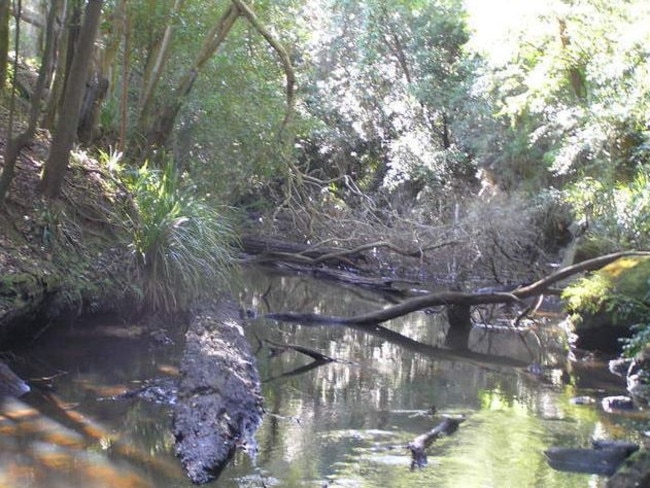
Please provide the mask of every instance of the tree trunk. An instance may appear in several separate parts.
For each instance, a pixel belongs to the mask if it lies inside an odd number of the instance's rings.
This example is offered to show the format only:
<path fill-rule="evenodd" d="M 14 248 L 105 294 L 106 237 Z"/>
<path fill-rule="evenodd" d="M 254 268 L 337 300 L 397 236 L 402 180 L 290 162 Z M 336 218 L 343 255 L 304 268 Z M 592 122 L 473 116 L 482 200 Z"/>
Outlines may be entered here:
<path fill-rule="evenodd" d="M 149 120 L 140 119 L 139 132 L 147 134 L 147 145 L 151 148 L 166 146 L 172 131 L 175 121 L 187 95 L 191 91 L 194 81 L 205 64 L 214 54 L 226 38 L 240 14 L 239 8 L 231 5 L 224 13 L 205 38 L 202 46 L 191 66 L 181 79 L 171 100 L 159 113 L 155 114 L 154 121 L 149 127 Z"/>
<path fill-rule="evenodd" d="M 4 91 L 6 83 L 7 77 L 8 54 L 9 48 L 9 31 L 10 9 L 10 0 L 0 0 L 0 93 Z"/>
<path fill-rule="evenodd" d="M 447 317 L 450 327 L 445 338 L 445 346 L 451 349 L 460 350 L 467 350 L 472 327 L 471 312 L 471 307 L 467 305 L 457 304 L 453 304 L 447 307 Z"/>
<path fill-rule="evenodd" d="M 140 124 L 146 124 L 150 117 L 155 91 L 158 85 L 163 71 L 171 53 L 170 51 L 171 41 L 173 37 L 173 31 L 175 20 L 183 6 L 184 0 L 175 0 L 174 4 L 168 16 L 167 24 L 161 39 L 154 47 L 154 51 L 151 55 L 146 67 L 143 79 L 143 85 L 140 96 Z"/>
<path fill-rule="evenodd" d="M 58 40 L 57 53 L 57 61 L 55 67 L 55 71 L 46 103 L 45 113 L 41 122 L 42 127 L 53 132 L 57 121 L 65 87 L 65 82 L 68 70 L 69 63 L 68 59 L 72 54 L 69 49 L 62 47 L 69 46 L 71 41 L 74 37 L 74 32 L 71 24 L 75 19 L 68 19 L 71 8 L 69 0 L 64 0 L 61 8 L 58 14 L 61 21 L 62 30 L 59 34 Z M 72 17 L 76 17 L 75 13 Z"/>
<path fill-rule="evenodd" d="M 97 135 L 100 109 L 108 91 L 109 85 L 109 81 L 103 74 L 97 65 L 87 83 L 80 110 L 77 133 L 79 141 L 84 144 L 90 144 Z"/>
<path fill-rule="evenodd" d="M 87 73 L 87 67 L 92 54 L 101 16 L 102 0 L 89 0 L 86 6 L 83 23 L 72 61 L 70 73 L 64 94 L 64 101 L 56 131 L 53 138 L 48 159 L 45 165 L 42 184 L 43 194 L 49 198 L 55 198 L 59 193 L 68 164 L 69 155 L 73 145 L 79 118 L 79 113 L 85 90 L 84 89 Z"/>

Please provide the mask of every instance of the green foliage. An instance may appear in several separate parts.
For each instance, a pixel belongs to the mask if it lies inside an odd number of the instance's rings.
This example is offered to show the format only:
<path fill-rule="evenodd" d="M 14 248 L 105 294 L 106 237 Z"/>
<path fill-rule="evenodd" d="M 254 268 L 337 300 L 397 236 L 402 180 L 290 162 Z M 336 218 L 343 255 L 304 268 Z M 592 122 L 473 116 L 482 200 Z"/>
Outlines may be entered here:
<path fill-rule="evenodd" d="M 650 249 L 650 167 L 642 166 L 630 181 L 612 181 L 604 178 L 599 180 L 587 177 L 569 186 L 566 191 L 567 200 L 575 209 L 577 218 L 589 223 L 589 238 L 602 243 L 599 247 L 610 250 L 631 248 L 636 249 Z"/>
<path fill-rule="evenodd" d="M 310 81 L 304 94 L 309 116 L 321 122 L 305 138 L 313 149 L 305 154 L 309 168 L 331 177 L 354 174 L 368 190 L 382 189 L 394 194 L 404 186 L 428 187 L 452 195 L 453 180 L 472 179 L 474 170 L 462 133 L 463 118 L 470 110 L 472 99 L 468 93 L 471 87 L 472 63 L 465 57 L 463 46 L 469 38 L 461 1 L 439 0 L 434 2 L 337 1 L 331 14 L 319 20 L 317 36 L 313 36 L 305 66 Z"/>
<path fill-rule="evenodd" d="M 617 4 L 590 0 L 583 2 L 547 2 L 535 20 L 536 26 L 532 30 L 527 22 L 520 23 L 521 35 L 509 37 L 515 41 L 511 56 L 502 64 L 493 63 L 484 72 L 481 94 L 492 104 L 496 122 L 508 124 L 516 138 L 510 137 L 506 129 L 501 129 L 500 146 L 505 155 L 516 149 L 522 159 L 484 156 L 499 181 L 521 181 L 524 185 L 531 182 L 523 170 L 524 164 L 536 169 L 532 173 L 542 177 L 545 172 L 557 182 L 577 181 L 586 176 L 614 181 L 606 175 L 628 176 L 648 160 L 647 112 L 650 91 L 646 46 L 650 40 L 646 26 L 650 14 L 647 3 L 639 0 Z"/>
<path fill-rule="evenodd" d="M 626 357 L 634 357 L 646 348 L 650 342 L 650 319 L 633 325 L 632 324 L 633 337 L 623 339 L 623 352 Z"/>
<path fill-rule="evenodd" d="M 142 285 L 144 303 L 155 310 L 170 312 L 184 309 L 198 298 L 217 291 L 217 287 L 224 287 L 231 276 L 232 266 L 232 252 L 230 247 L 235 239 L 234 231 L 223 215 L 213 208 L 182 191 L 173 163 L 169 161 L 160 171 L 149 169 L 146 163 L 137 172 L 126 179 L 128 188 L 133 192 L 135 212 L 131 220 L 133 267 L 137 281 Z"/>
<path fill-rule="evenodd" d="M 602 310 L 606 301 L 611 300 L 612 283 L 610 278 L 600 273 L 596 273 L 588 277 L 580 279 L 566 288 L 563 292 L 562 297 L 566 304 L 567 309 L 573 313 L 577 319 L 580 313 L 590 313 L 594 314 Z"/>
<path fill-rule="evenodd" d="M 623 258 L 582 279 L 577 281 L 565 289 L 562 296 L 574 318 L 578 320 L 586 314 L 592 315 L 601 314 L 608 316 L 612 324 L 628 326 L 634 334 L 631 338 L 623 340 L 625 355 L 633 356 L 647 345 L 650 338 L 650 260 L 646 258 Z"/>

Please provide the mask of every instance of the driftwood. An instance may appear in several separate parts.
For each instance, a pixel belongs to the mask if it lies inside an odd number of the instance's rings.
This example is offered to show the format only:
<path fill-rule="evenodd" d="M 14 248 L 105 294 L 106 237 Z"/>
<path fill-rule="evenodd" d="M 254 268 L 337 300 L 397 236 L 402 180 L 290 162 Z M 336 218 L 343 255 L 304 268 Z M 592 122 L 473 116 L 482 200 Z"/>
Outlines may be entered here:
<path fill-rule="evenodd" d="M 272 353 L 283 352 L 287 350 L 292 350 L 313 358 L 312 362 L 276 376 L 269 377 L 262 382 L 266 383 L 280 379 L 304 374 L 314 369 L 326 364 L 337 361 L 338 360 L 313 349 L 298 345 L 292 344 L 280 344 L 267 339 L 265 340 L 272 348 Z"/>
<path fill-rule="evenodd" d="M 631 256 L 649 256 L 650 252 L 625 251 L 607 255 L 584 261 L 575 265 L 563 268 L 531 284 L 517 288 L 507 293 L 472 293 L 456 291 L 445 291 L 432 293 L 408 299 L 398 304 L 379 310 L 351 317 L 327 316 L 318 314 L 289 312 L 267 314 L 268 318 L 284 321 L 295 322 L 307 322 L 315 324 L 366 325 L 378 324 L 420 310 L 437 306 L 448 306 L 455 305 L 468 307 L 479 305 L 503 303 L 515 303 L 527 298 L 539 296 L 559 282 L 577 274 L 598 269 L 622 257 Z"/>
<path fill-rule="evenodd" d="M 177 401 L 172 407 L 175 450 L 192 483 L 202 484 L 215 480 L 233 456 L 237 448 L 244 448 L 251 452 L 256 450 L 253 435 L 261 421 L 263 411 L 261 389 L 257 368 L 239 322 L 236 308 L 227 300 L 202 305 L 193 310 L 188 330 L 185 335 L 185 348 L 181 362 L 181 377 Z"/>
<path fill-rule="evenodd" d="M 262 239 L 254 237 L 243 237 L 240 242 L 241 249 L 245 253 L 255 256 L 254 263 L 274 263 L 278 262 L 291 263 L 297 263 L 311 266 L 321 264 L 326 264 L 336 266 L 356 267 L 366 259 L 360 252 L 332 247 L 318 246 L 313 246 L 306 244 L 289 242 L 271 239 Z"/>
<path fill-rule="evenodd" d="M 335 361 L 335 359 L 320 352 L 313 349 L 298 345 L 292 344 L 281 344 L 268 339 L 264 340 L 273 348 L 273 350 L 282 352 L 288 350 L 293 350 L 300 353 L 311 357 L 314 361 L 324 363 L 331 362 Z"/>
<path fill-rule="evenodd" d="M 460 423 L 464 422 L 465 418 L 446 418 L 431 430 L 417 437 L 406 446 L 411 452 L 412 459 L 411 462 L 411 469 L 420 468 L 424 467 L 427 463 L 426 449 L 430 446 L 432 442 L 442 435 L 451 435 L 457 430 Z"/>
<path fill-rule="evenodd" d="M 315 266 L 323 264 L 358 267 L 369 260 L 364 251 L 380 249 L 386 249 L 397 254 L 411 258 L 424 259 L 426 252 L 448 246 L 459 244 L 459 241 L 446 241 L 432 244 L 412 249 L 405 249 L 387 241 L 377 241 L 363 244 L 351 249 L 288 242 L 270 239 L 262 239 L 254 237 L 245 237 L 240 240 L 243 252 L 257 256 L 256 262 L 288 262 L 299 263 L 311 266 Z"/>

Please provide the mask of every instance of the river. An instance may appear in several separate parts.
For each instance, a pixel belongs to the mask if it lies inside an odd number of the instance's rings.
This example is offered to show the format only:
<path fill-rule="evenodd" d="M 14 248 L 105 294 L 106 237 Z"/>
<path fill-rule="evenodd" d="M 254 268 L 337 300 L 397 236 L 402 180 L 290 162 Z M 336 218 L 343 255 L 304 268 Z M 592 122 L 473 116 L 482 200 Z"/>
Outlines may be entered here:
<path fill-rule="evenodd" d="M 514 334 L 508 327 L 476 327 L 468 340 L 472 351 L 451 352 L 443 347 L 448 326 L 442 310 L 429 310 L 391 321 L 385 327 L 361 328 L 291 324 L 256 318 L 249 320 L 246 331 L 259 365 L 267 414 L 256 436 L 258 452 L 254 459 L 241 452 L 213 486 L 226 487 L 514 487 L 605 487 L 606 477 L 558 472 L 548 466 L 542 452 L 550 446 L 587 447 L 591 439 L 634 439 L 637 415 L 606 413 L 598 406 L 600 397 L 624 392 L 623 384 L 597 360 L 567 361 L 562 338 L 555 325 L 561 317 L 551 315 L 538 319 L 535 333 Z M 140 399 L 114 397 L 152 378 L 175 377 L 182 346 L 181 341 L 165 345 L 130 324 L 106 318 L 61 323 L 40 337 L 33 345 L 8 357 L 13 368 L 33 384 L 33 391 L 18 399 L 3 399 L 0 414 L 0 487 L 23 488 L 98 487 L 190 487 L 173 453 L 169 407 Z M 245 274 L 238 292 L 242 305 L 260 316 L 267 312 L 295 311 L 353 316 L 385 305 L 389 299 L 359 288 L 341 286 L 308 278 L 256 271 Z M 438 439 L 428 450 L 428 466 L 411 471 L 407 443 L 432 428 L 446 416 L 466 418 L 455 434 Z M 337 360 L 312 368 L 309 356 L 271 344 L 298 344 L 323 353 Z M 526 366 L 534 361 L 544 365 L 543 376 L 528 373 Z M 578 406 L 571 399 L 588 394 L 597 402 Z"/>

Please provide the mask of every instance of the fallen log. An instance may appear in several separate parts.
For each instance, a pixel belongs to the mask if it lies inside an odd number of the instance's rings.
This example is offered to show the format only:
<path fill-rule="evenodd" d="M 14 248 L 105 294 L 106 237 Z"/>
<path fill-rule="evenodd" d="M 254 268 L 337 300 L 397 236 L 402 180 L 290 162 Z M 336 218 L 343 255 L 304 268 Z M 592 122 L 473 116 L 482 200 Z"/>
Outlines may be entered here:
<path fill-rule="evenodd" d="M 411 469 L 426 467 L 427 461 L 426 449 L 441 435 L 451 435 L 456 431 L 461 423 L 465 421 L 465 418 L 446 418 L 431 430 L 417 437 L 406 446 L 411 452 Z"/>
<path fill-rule="evenodd" d="M 242 329 L 239 323 L 239 312 L 233 304 L 224 301 L 204 306 L 194 311 L 186 336 L 186 343 L 180 369 L 181 375 L 177 402 L 173 407 L 173 425 L 176 453 L 192 482 L 196 484 L 202 484 L 216 479 L 239 447 L 255 452 L 255 444 L 252 436 L 260 424 L 263 411 L 259 376 Z"/>
<path fill-rule="evenodd" d="M 240 246 L 243 252 L 256 257 L 254 262 L 261 263 L 288 262 L 308 265 L 327 264 L 335 266 L 346 266 L 357 267 L 360 263 L 365 261 L 366 257 L 359 251 L 323 246 L 315 246 L 302 243 L 290 242 L 273 239 L 265 239 L 249 236 L 241 237 Z"/>
<path fill-rule="evenodd" d="M 624 251 L 594 258 L 562 269 L 529 285 L 519 287 L 509 292 L 483 293 L 472 293 L 456 291 L 445 291 L 432 293 L 408 299 L 400 303 L 382 309 L 351 317 L 330 316 L 308 313 L 298 313 L 288 312 L 267 314 L 266 318 L 291 322 L 305 322 L 313 324 L 364 325 L 376 325 L 416 311 L 438 306 L 463 306 L 467 307 L 479 305 L 520 302 L 526 298 L 539 296 L 556 283 L 577 274 L 598 269 L 622 257 L 638 255 L 650 255 L 650 252 L 630 251 Z"/>
<path fill-rule="evenodd" d="M 377 241 L 361 244 L 353 248 L 345 248 L 324 246 L 322 243 L 313 245 L 269 239 L 264 239 L 257 237 L 247 236 L 240 239 L 240 246 L 245 253 L 255 256 L 255 262 L 260 263 L 297 263 L 312 266 L 325 265 L 359 268 L 373 260 L 363 252 L 385 249 L 403 256 L 420 260 L 426 260 L 426 252 L 448 246 L 452 246 L 461 243 L 456 240 L 432 243 L 411 249 L 407 249 L 387 241 Z"/>

